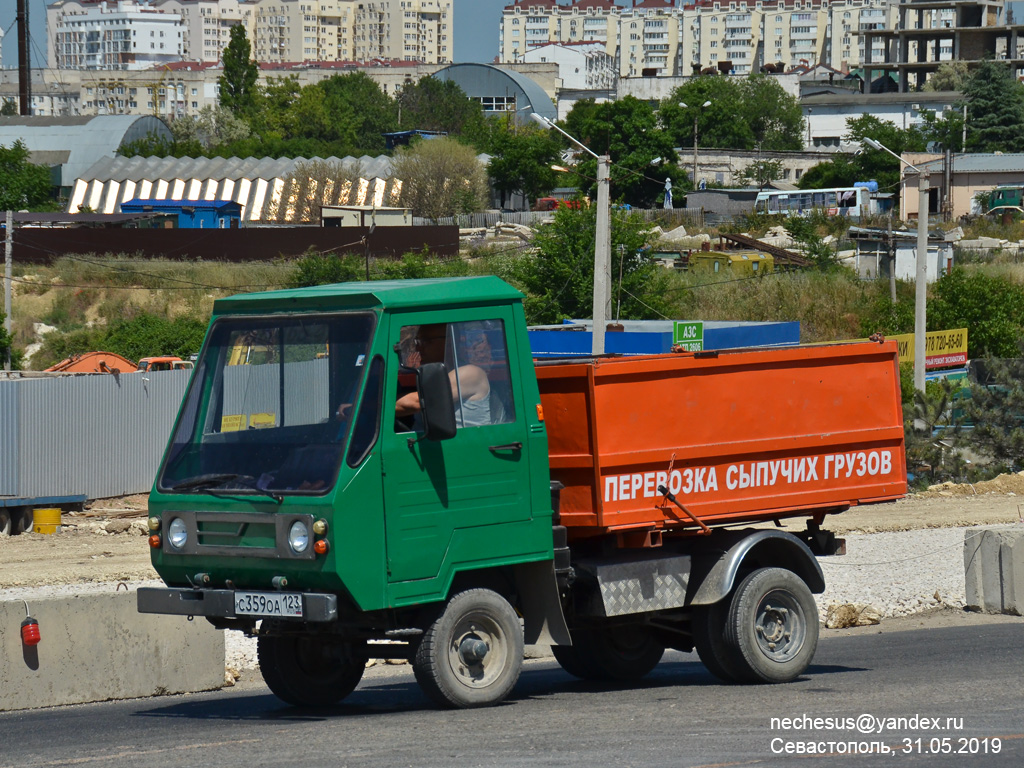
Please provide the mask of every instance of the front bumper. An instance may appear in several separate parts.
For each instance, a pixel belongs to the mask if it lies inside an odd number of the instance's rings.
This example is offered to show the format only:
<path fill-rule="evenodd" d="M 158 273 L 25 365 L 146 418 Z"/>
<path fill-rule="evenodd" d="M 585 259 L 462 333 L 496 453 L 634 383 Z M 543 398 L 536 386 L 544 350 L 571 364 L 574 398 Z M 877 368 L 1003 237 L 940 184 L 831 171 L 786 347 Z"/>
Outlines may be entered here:
<path fill-rule="evenodd" d="M 238 618 L 260 620 L 261 616 L 248 614 L 240 615 L 235 612 L 235 591 L 226 589 L 145 588 L 138 588 L 137 593 L 137 612 L 170 615 L 198 616 L 233 619 Z M 303 603 L 303 616 L 283 619 L 316 623 L 328 623 L 338 620 L 337 595 L 317 593 L 300 593 Z"/>

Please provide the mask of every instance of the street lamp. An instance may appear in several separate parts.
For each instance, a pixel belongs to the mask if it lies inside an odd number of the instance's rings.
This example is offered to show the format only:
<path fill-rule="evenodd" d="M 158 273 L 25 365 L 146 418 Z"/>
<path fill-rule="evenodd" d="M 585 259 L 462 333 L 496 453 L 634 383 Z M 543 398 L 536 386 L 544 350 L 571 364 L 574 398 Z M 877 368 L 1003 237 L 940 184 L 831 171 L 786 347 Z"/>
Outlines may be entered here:
<path fill-rule="evenodd" d="M 597 210 L 595 240 L 595 253 L 593 291 L 593 312 L 592 354 L 596 356 L 605 354 L 605 335 L 607 319 L 610 315 L 610 267 L 611 263 L 610 224 L 610 157 L 606 155 L 598 155 L 549 119 L 534 112 L 530 117 L 537 123 L 547 128 L 553 128 L 597 160 Z"/>
<path fill-rule="evenodd" d="M 887 152 L 918 174 L 919 182 L 918 223 L 915 288 L 914 379 L 915 390 L 925 392 L 926 349 L 927 254 L 929 178 L 925 171 L 911 164 L 876 140 L 865 137 L 863 141 L 871 148 Z"/>
<path fill-rule="evenodd" d="M 694 114 L 693 137 L 694 135 L 693 160 L 693 187 L 697 188 L 697 173 L 698 151 L 698 120 L 699 112 L 695 109 Z M 707 100 L 699 107 L 706 108 L 712 105 L 711 100 Z M 679 106 L 684 109 L 688 108 L 686 103 L 680 102 Z"/>

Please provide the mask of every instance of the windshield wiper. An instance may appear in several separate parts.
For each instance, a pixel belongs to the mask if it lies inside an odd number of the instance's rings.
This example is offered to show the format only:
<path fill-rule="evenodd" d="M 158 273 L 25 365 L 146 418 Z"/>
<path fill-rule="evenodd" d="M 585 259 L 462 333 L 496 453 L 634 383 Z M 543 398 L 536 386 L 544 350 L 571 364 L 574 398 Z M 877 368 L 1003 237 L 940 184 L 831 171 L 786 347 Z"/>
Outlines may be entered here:
<path fill-rule="evenodd" d="M 237 473 L 214 473 L 195 476 L 179 482 L 169 488 L 172 491 L 178 491 L 211 487 L 223 484 L 241 476 Z"/>
<path fill-rule="evenodd" d="M 271 498 L 279 504 L 283 503 L 283 495 L 260 487 L 252 476 L 240 475 L 235 475 L 231 479 L 236 481 L 236 485 L 240 486 L 244 489 L 253 491 Z M 213 495 L 223 495 L 230 494 L 236 490 L 236 488 L 216 488 L 207 490 Z"/>
<path fill-rule="evenodd" d="M 283 496 L 268 490 L 259 487 L 251 476 L 243 475 L 239 473 L 215 473 L 200 475 L 182 481 L 170 487 L 171 492 L 178 491 L 200 489 L 206 490 L 213 495 L 228 493 L 238 489 L 216 488 L 233 481 L 244 489 L 254 491 L 262 495 L 268 496 L 279 504 L 283 503 Z"/>

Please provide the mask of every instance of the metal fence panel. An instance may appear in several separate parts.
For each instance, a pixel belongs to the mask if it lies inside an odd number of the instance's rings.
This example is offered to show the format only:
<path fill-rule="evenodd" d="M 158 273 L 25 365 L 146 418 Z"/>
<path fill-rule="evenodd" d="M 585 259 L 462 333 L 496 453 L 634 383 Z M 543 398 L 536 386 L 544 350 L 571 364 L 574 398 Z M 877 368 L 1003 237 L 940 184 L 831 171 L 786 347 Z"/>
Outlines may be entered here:
<path fill-rule="evenodd" d="M 18 449 L 18 388 L 7 385 L 11 382 L 0 381 L 0 495 L 17 495 L 19 460 Z"/>
<path fill-rule="evenodd" d="M 489 228 L 500 222 L 535 227 L 553 220 L 553 212 L 513 212 L 464 214 L 456 216 L 433 219 L 414 217 L 414 225 L 430 225 L 457 226 L 462 229 Z M 632 208 L 632 212 L 640 215 L 645 222 L 657 223 L 667 230 L 680 225 L 699 227 L 704 225 L 704 209 L 688 209 L 684 208 L 666 209 L 661 208 L 645 209 Z"/>
<path fill-rule="evenodd" d="M 18 426 L 13 451 L 17 458 L 17 484 L 7 495 L 28 496 L 84 493 L 89 499 L 149 492 L 191 372 L 178 370 L 145 374 L 97 375 L 0 381 L 0 423 L 15 418 Z"/>

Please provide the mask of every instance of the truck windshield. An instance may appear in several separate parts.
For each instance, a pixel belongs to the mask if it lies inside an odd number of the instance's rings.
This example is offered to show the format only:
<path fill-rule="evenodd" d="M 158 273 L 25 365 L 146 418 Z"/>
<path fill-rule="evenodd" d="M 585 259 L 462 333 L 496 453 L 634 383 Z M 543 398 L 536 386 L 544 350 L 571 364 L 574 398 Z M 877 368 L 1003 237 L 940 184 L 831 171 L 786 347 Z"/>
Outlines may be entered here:
<path fill-rule="evenodd" d="M 345 448 L 357 397 L 367 369 L 367 354 L 376 318 L 368 312 L 332 315 L 221 319 L 214 325 L 194 376 L 159 479 L 160 489 L 180 492 L 285 493 L 323 493 L 332 486 Z"/>

